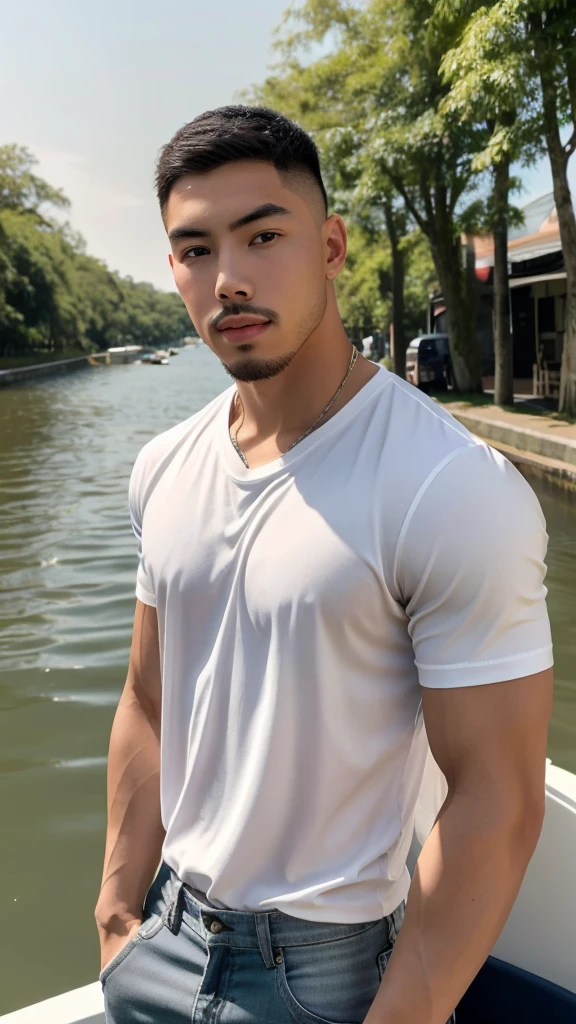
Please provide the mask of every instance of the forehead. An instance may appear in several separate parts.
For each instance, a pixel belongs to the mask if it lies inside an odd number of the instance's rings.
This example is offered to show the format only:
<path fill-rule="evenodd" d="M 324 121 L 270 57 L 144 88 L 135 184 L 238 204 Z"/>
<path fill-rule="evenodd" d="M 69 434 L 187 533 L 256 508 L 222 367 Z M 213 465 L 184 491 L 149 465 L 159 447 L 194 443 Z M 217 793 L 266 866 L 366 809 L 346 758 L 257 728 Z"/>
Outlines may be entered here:
<path fill-rule="evenodd" d="M 269 203 L 285 207 L 296 217 L 310 217 L 310 212 L 306 201 L 272 164 L 262 161 L 237 161 L 208 172 L 190 174 L 179 179 L 173 187 L 164 211 L 164 222 L 168 232 L 184 220 L 201 226 L 201 221 L 209 221 L 212 227 L 233 222 L 237 218 L 264 204 Z"/>

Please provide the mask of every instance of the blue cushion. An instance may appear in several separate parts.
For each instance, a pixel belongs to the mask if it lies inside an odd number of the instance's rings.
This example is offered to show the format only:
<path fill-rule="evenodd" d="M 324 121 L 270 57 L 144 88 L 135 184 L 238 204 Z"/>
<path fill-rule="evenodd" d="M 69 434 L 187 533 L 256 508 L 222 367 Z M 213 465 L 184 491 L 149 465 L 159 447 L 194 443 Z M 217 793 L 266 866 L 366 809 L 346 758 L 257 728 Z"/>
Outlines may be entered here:
<path fill-rule="evenodd" d="M 576 995 L 548 981 L 493 957 L 489 957 L 458 1006 L 456 1017 L 457 1024 L 545 1024 L 573 1024 L 576 1020 Z"/>

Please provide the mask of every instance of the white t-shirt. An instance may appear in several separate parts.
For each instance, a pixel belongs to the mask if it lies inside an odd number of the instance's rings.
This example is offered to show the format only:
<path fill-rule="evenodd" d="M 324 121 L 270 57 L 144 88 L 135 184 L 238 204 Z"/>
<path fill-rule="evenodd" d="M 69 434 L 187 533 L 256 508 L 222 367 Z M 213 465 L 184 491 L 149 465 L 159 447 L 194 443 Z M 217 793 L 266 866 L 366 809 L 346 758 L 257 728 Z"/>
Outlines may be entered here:
<path fill-rule="evenodd" d="M 308 920 L 351 923 L 380 919 L 406 898 L 410 879 L 405 864 L 413 829 L 413 815 L 428 747 L 421 712 L 421 686 L 445 688 L 493 683 L 542 671 L 553 663 L 543 580 L 547 537 L 542 512 L 533 491 L 513 466 L 413 387 L 382 368 L 345 407 L 283 457 L 256 469 L 246 469 L 229 440 L 228 425 L 233 386 L 197 414 L 151 440 L 138 455 L 130 481 L 130 516 L 142 546 L 135 595 L 158 612 L 162 675 L 161 806 L 166 836 L 163 856 L 184 882 L 205 893 L 216 907 L 251 910 L 277 909 Z"/>

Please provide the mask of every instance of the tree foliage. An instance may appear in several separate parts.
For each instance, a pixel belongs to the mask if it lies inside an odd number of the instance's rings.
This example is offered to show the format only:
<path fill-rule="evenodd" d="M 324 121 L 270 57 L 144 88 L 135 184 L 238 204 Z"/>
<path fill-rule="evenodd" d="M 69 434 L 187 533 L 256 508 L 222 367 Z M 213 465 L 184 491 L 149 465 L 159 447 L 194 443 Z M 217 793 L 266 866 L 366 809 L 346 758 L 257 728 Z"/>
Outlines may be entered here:
<path fill-rule="evenodd" d="M 279 46 L 281 64 L 259 91 L 259 98 L 289 113 L 314 133 L 322 151 L 329 187 L 337 203 L 344 197 L 350 206 L 403 209 L 403 217 L 428 238 L 438 280 L 447 300 L 453 360 L 457 383 L 462 390 L 481 390 L 480 355 L 474 331 L 474 293 L 464 259 L 461 236 L 477 227 L 480 205 L 473 193 L 479 172 L 472 162 L 483 141 L 484 130 L 440 109 L 449 88 L 440 77 L 440 62 L 459 32 L 455 20 L 433 21 L 431 0 L 369 0 L 361 6 L 346 0 L 310 0 L 290 12 L 282 30 Z M 307 47 L 329 42 L 329 51 L 311 62 L 307 58 Z"/>
<path fill-rule="evenodd" d="M 190 322 L 178 294 L 162 292 L 145 283 L 139 283 L 110 271 L 103 262 L 86 254 L 83 239 L 54 215 L 69 206 L 65 195 L 34 174 L 35 159 L 26 148 L 11 145 L 0 147 L 0 356 L 20 356 L 32 351 L 94 351 L 117 345 L 138 343 L 153 347 L 173 341 L 190 332 Z"/>
<path fill-rule="evenodd" d="M 476 157 L 477 165 L 500 167 L 511 158 L 528 160 L 544 147 L 549 155 L 555 201 L 567 277 L 567 301 L 560 401 L 560 409 L 576 417 L 576 219 L 567 176 L 568 163 L 576 148 L 576 4 L 571 0 L 485 0 L 482 4 L 467 0 L 438 0 L 436 6 L 438 18 L 462 23 L 462 29 L 453 47 L 443 56 L 442 71 L 451 88 L 446 104 L 452 113 L 469 122 L 481 117 L 491 120 L 492 130 L 486 146 Z M 568 139 L 563 137 L 568 127 Z"/>
<path fill-rule="evenodd" d="M 439 284 L 446 301 L 456 385 L 462 390 L 480 389 L 480 355 L 475 336 L 476 284 L 468 241 L 471 234 L 493 233 L 495 242 L 495 329 L 498 390 L 501 395 L 512 392 L 507 266 L 507 235 L 509 223 L 518 223 L 519 215 L 509 200 L 518 183 L 509 173 L 513 163 L 529 163 L 546 150 L 550 158 L 562 244 L 567 270 L 568 298 L 562 393 L 562 408 L 576 414 L 576 223 L 566 175 L 568 160 L 576 148 L 576 4 L 571 0 L 307 0 L 290 7 L 278 32 L 278 65 L 251 97 L 289 114 L 314 135 L 321 151 L 328 186 L 335 208 L 364 224 L 366 211 L 379 214 L 392 253 L 388 292 L 394 294 L 395 319 L 404 322 L 402 246 L 395 248 L 394 238 L 403 239 L 404 233 L 384 214 L 393 212 L 410 236 L 415 226 L 428 241 Z M 381 312 L 385 297 L 377 290 L 375 281 L 361 291 Z"/>

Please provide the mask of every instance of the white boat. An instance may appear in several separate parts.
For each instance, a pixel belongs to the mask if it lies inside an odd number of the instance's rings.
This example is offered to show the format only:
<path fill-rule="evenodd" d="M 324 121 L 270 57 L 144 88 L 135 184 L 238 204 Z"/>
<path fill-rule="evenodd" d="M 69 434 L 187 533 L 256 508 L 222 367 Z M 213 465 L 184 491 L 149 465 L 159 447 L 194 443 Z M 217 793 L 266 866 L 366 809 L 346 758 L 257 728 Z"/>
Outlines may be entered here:
<path fill-rule="evenodd" d="M 546 811 L 542 834 L 510 916 L 487 961 L 468 990 L 457 1011 L 457 1024 L 575 1024 L 576 1013 L 576 776 L 548 762 L 546 776 Z M 105 1024 L 101 986 L 97 982 L 0 1017 L 2 1024 Z M 414 835 L 408 863 L 411 870 L 444 798 L 445 781 L 430 755 L 416 815 Z"/>
<path fill-rule="evenodd" d="M 167 351 L 163 350 L 158 350 L 153 354 L 152 354 L 148 362 L 153 365 L 169 365 L 169 355 Z"/>
<path fill-rule="evenodd" d="M 109 348 L 107 350 L 110 363 L 115 364 L 124 364 L 134 362 L 139 356 L 142 351 L 142 345 L 128 345 Z"/>

